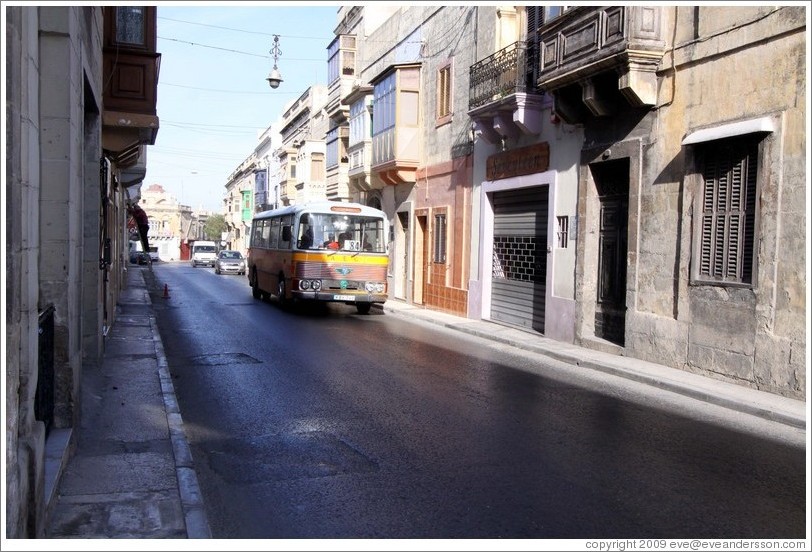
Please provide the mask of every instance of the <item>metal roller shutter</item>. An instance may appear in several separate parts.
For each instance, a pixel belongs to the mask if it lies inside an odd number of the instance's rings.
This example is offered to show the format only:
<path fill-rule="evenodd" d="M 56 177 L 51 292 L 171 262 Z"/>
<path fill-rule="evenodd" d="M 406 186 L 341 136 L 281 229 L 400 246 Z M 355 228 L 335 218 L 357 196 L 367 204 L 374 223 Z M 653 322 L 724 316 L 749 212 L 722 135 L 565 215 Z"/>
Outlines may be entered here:
<path fill-rule="evenodd" d="M 491 296 L 491 320 L 544 332 L 544 321 L 546 286 L 548 186 L 539 186 L 493 193 L 494 214 L 492 291 Z"/>

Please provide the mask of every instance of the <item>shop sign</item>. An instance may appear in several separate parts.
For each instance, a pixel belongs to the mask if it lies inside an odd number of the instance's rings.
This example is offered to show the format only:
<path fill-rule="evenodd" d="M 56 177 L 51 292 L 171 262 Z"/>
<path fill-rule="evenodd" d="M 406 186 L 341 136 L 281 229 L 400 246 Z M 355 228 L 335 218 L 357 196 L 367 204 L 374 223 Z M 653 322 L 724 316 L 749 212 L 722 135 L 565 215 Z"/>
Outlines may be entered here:
<path fill-rule="evenodd" d="M 486 163 L 486 178 L 490 181 L 531 174 L 545 172 L 549 167 L 549 142 L 544 142 L 510 151 L 498 153 L 488 157 Z"/>

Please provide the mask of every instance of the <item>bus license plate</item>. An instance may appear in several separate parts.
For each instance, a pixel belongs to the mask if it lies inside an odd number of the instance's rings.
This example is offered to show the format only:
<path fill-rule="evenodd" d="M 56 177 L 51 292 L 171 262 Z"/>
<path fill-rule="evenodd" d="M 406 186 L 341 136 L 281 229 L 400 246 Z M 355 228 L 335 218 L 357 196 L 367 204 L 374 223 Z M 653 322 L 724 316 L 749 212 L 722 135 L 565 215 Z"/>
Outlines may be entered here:
<path fill-rule="evenodd" d="M 352 295 L 334 295 L 332 300 L 339 301 L 354 301 L 355 297 Z"/>

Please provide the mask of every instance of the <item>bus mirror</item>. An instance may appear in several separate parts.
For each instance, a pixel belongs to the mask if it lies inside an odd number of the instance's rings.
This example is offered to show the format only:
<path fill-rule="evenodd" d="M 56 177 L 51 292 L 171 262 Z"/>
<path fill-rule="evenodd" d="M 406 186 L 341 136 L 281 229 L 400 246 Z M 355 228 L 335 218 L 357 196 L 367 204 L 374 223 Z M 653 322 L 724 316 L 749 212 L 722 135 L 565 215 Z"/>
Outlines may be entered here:
<path fill-rule="evenodd" d="M 285 225 L 283 226 L 282 227 L 282 241 L 289 242 L 291 239 L 291 226 L 289 225 Z"/>

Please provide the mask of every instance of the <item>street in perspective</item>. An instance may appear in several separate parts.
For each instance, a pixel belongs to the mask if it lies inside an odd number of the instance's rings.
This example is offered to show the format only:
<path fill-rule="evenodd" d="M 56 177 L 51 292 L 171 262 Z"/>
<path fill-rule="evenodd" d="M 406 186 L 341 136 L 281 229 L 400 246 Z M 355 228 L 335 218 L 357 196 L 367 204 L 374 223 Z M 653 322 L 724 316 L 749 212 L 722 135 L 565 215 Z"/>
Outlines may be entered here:
<path fill-rule="evenodd" d="M 48 5 L 4 1 L 5 181 L 4 523 L 1 549 L 43 543 L 110 547 L 106 538 L 177 548 L 257 541 L 266 548 L 350 545 L 351 549 L 444 545 L 488 549 L 509 545 L 535 549 L 809 549 L 812 544 L 809 413 L 809 264 L 808 3 L 792 0 L 776 5 L 556 5 L 238 2 Z"/>
<path fill-rule="evenodd" d="M 150 273 L 159 329 L 214 538 L 288 539 L 293 538 L 423 538 L 544 539 L 644 537 L 677 538 L 803 538 L 805 534 L 806 457 L 804 431 L 713 406 L 652 387 L 578 367 L 378 309 L 363 316 L 344 304 L 282 308 L 277 302 L 253 298 L 245 275 L 221 275 L 183 263 L 162 263 Z"/>

